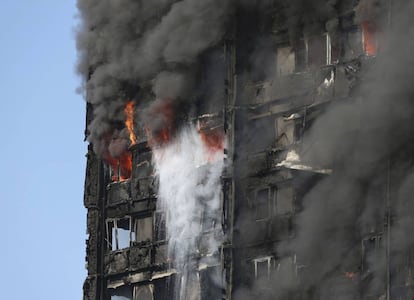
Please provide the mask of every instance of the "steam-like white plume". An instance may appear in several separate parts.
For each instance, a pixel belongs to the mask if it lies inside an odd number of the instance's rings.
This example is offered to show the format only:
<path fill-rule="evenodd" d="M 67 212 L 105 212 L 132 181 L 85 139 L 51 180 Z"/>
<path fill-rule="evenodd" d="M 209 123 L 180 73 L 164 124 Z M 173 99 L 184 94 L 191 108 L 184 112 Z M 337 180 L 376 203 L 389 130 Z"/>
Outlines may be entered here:
<path fill-rule="evenodd" d="M 224 162 L 223 151 L 212 151 L 204 142 L 197 129 L 192 126 L 182 130 L 175 140 L 166 146 L 153 150 L 157 175 L 159 176 L 158 209 L 165 211 L 167 236 L 169 240 L 169 256 L 173 259 L 178 272 L 182 274 L 182 282 L 181 286 L 187 289 L 194 285 L 193 279 L 199 276 L 193 272 L 197 269 L 195 257 L 202 252 L 211 254 L 217 251 L 222 241 L 221 222 L 220 224 L 221 186 L 220 177 L 222 173 Z M 210 234 L 206 246 L 203 242 L 203 250 L 207 246 L 208 252 L 200 249 L 200 241 L 204 232 L 213 229 L 213 234 Z M 193 291 L 181 291 L 181 298 L 187 299 L 189 294 Z"/>

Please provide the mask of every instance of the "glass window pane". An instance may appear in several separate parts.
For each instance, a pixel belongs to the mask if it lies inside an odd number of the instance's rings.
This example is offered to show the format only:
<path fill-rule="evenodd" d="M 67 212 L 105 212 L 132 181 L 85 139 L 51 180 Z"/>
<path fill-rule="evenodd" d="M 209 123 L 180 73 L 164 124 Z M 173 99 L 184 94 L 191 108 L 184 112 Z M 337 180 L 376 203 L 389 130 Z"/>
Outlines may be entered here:
<path fill-rule="evenodd" d="M 130 228 L 130 221 L 129 217 L 124 219 L 118 220 L 117 224 L 117 228 L 118 248 L 120 249 L 124 249 L 130 247 L 130 237 L 131 233 Z"/>

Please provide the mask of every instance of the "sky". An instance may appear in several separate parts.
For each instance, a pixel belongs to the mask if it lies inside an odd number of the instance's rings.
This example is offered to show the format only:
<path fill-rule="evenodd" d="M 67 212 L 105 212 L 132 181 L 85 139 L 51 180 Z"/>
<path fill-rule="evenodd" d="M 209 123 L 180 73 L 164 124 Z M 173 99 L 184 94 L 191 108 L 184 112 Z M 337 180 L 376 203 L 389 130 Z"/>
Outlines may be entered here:
<path fill-rule="evenodd" d="M 79 21 L 76 17 L 76 0 L 57 1 L 53 0 L 22 0 L 18 1 L 3 1 L 0 13 L 0 56 L 1 60 L 0 79 L 0 134 L 2 138 L 0 150 L 1 163 L 0 182 L 2 222 L 0 245 L 0 255 L 2 259 L 0 277 L 0 300 L 24 300 L 28 299 L 53 300 L 73 300 L 82 298 L 82 287 L 86 274 L 85 267 L 86 211 L 83 206 L 83 188 L 87 145 L 83 140 L 85 120 L 85 101 L 75 90 L 82 80 L 75 74 L 76 53 L 74 30 Z"/>

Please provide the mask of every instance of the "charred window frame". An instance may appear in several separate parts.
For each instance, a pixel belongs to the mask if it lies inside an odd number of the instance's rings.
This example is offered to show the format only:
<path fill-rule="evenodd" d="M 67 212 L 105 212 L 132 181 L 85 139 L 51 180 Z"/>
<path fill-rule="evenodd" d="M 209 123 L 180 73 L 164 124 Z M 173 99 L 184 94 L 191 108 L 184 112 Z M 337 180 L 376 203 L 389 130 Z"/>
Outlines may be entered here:
<path fill-rule="evenodd" d="M 284 149 L 295 143 L 297 140 L 297 122 L 293 115 L 288 117 L 280 116 L 275 119 L 275 124 L 276 148 Z"/>
<path fill-rule="evenodd" d="M 366 272 L 369 271 L 369 262 L 372 256 L 383 255 L 383 238 L 382 234 L 378 234 L 369 237 L 362 240 L 361 245 L 362 260 L 361 261 L 361 268 L 362 272 Z"/>
<path fill-rule="evenodd" d="M 273 256 L 264 256 L 266 257 L 262 257 L 256 258 L 252 260 L 255 279 L 258 280 L 266 279 L 270 279 L 271 273 L 275 268 L 275 260 Z"/>
<path fill-rule="evenodd" d="M 272 195 L 272 191 L 271 187 L 266 187 L 255 191 L 254 204 L 253 202 L 254 212 L 254 216 L 256 221 L 263 221 L 268 220 L 271 216 L 271 209 L 272 205 L 271 200 L 273 199 Z"/>
<path fill-rule="evenodd" d="M 285 278 L 289 277 L 291 279 L 289 280 L 294 280 L 298 278 L 300 270 L 304 268 L 306 266 L 299 266 L 297 262 L 297 258 L 296 254 L 292 254 L 294 255 L 289 255 L 284 257 L 278 258 L 275 262 L 275 274 L 278 275 L 284 276 Z"/>
<path fill-rule="evenodd" d="M 343 56 L 345 60 L 350 60 L 356 58 L 360 56 L 364 53 L 363 44 L 363 36 L 361 30 L 361 28 L 355 26 L 351 28 L 345 33 L 344 32 L 343 49 Z"/>
<path fill-rule="evenodd" d="M 305 41 L 306 51 L 306 61 L 308 67 L 319 67 L 329 65 L 332 63 L 332 54 L 331 39 L 328 33 L 324 33 L 322 34 L 308 37 Z"/>
<path fill-rule="evenodd" d="M 149 285 L 138 285 L 133 287 L 133 300 L 154 300 L 154 286 L 151 284 L 147 284 Z"/>
<path fill-rule="evenodd" d="M 281 187 L 279 188 L 275 188 L 274 193 L 274 215 L 277 216 L 289 215 L 294 213 L 294 199 L 295 201 L 294 191 L 292 187 Z"/>
<path fill-rule="evenodd" d="M 107 219 L 106 224 L 106 239 L 107 245 L 109 250 L 113 251 L 125 249 L 130 247 L 130 243 L 134 240 L 135 234 L 133 230 L 132 221 L 133 220 L 129 217 L 121 218 Z"/>
<path fill-rule="evenodd" d="M 175 284 L 179 281 L 177 274 L 172 274 L 171 276 L 165 277 L 161 279 L 156 280 L 153 282 L 154 288 L 154 300 L 169 300 L 171 299 L 171 295 L 179 295 L 180 293 L 180 288 L 179 284 Z"/>
<path fill-rule="evenodd" d="M 154 240 L 159 242 L 164 241 L 167 239 L 166 228 L 166 215 L 164 211 L 155 211 L 153 220 L 154 222 Z"/>
<path fill-rule="evenodd" d="M 293 187 L 289 186 L 277 186 L 273 187 L 271 186 L 260 188 L 254 191 L 253 195 L 254 195 L 253 201 L 251 201 L 251 206 L 254 211 L 254 219 L 259 222 L 268 220 L 273 217 L 285 216 L 289 216 L 294 213 L 295 209 L 295 195 Z"/>
<path fill-rule="evenodd" d="M 124 285 L 115 289 L 109 289 L 110 297 L 109 299 L 112 300 L 134 300 L 133 296 L 133 292 L 131 286 Z"/>

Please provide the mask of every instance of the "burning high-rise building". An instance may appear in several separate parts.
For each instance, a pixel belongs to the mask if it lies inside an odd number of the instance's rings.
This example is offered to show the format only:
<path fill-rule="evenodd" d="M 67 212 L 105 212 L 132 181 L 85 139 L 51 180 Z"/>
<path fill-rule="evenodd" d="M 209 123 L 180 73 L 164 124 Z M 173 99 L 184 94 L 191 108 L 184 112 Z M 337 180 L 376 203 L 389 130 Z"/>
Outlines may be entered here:
<path fill-rule="evenodd" d="M 401 0 L 129 0 L 78 0 L 81 22 L 77 37 L 80 58 L 78 69 L 85 79 L 83 88 L 87 102 L 87 122 L 86 139 L 90 142 L 88 151 L 84 202 L 87 209 L 87 278 L 84 285 L 84 300 L 148 300 L 287 299 L 413 300 L 414 294 L 414 240 L 410 235 L 414 227 L 414 125 L 414 66 L 413 2 Z"/>

